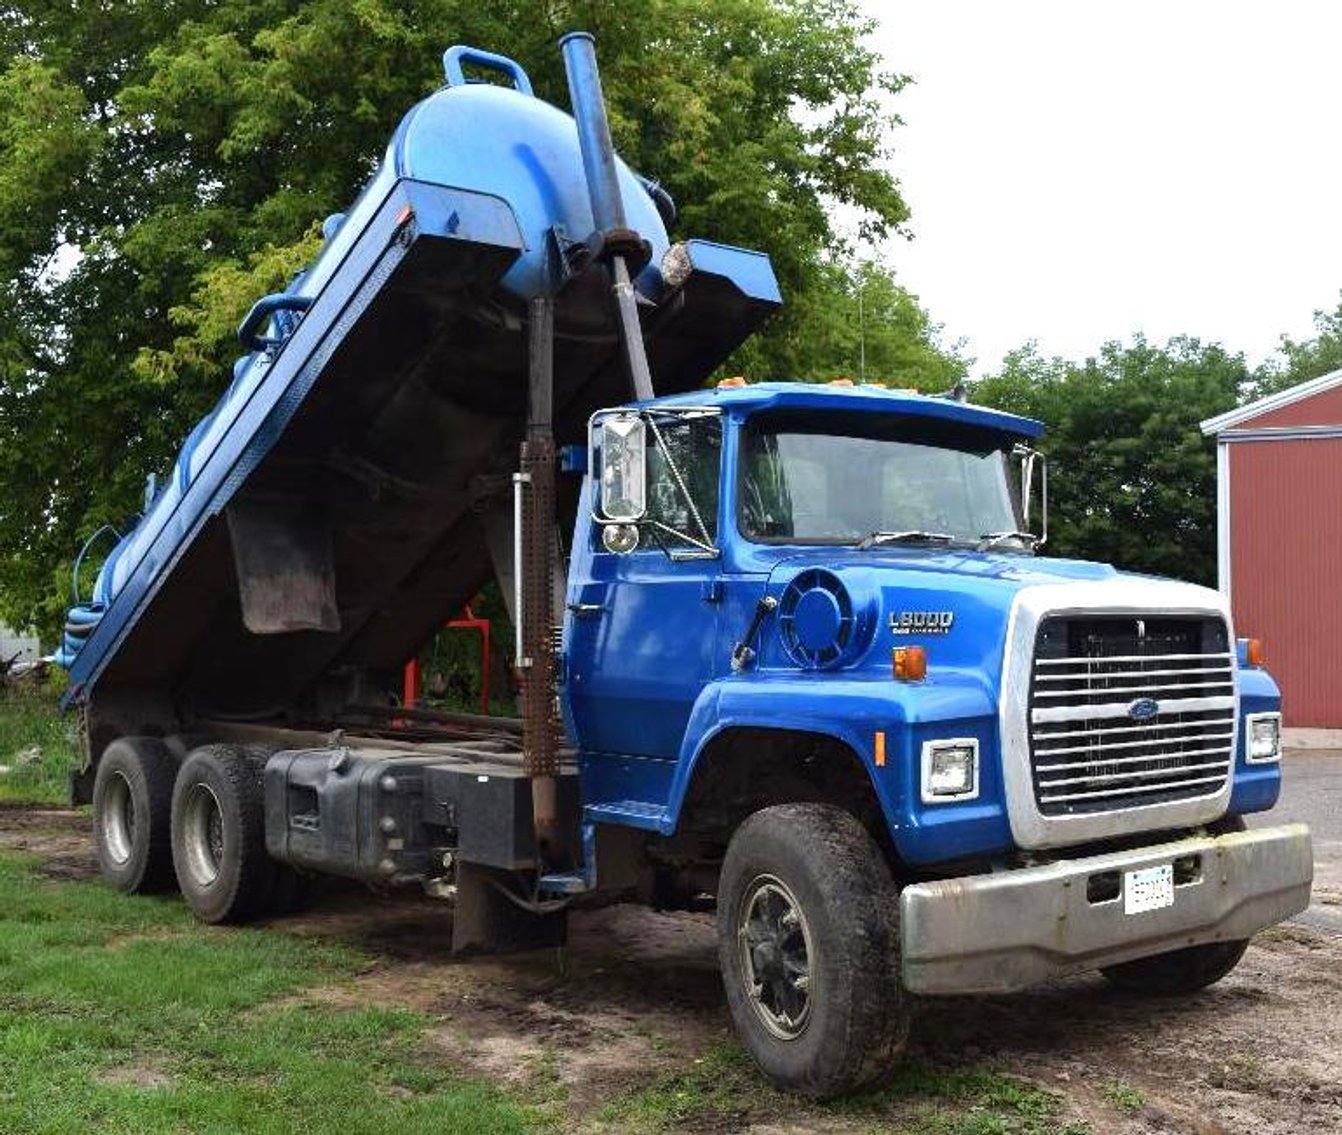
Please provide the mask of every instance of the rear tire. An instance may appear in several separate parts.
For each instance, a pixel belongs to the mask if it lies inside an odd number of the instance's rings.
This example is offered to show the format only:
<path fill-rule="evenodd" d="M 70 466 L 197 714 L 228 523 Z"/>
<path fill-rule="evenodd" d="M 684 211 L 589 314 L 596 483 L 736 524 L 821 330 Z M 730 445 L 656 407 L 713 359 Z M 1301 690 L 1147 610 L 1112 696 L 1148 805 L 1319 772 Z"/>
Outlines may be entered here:
<path fill-rule="evenodd" d="M 265 848 L 263 795 L 256 764 L 241 749 L 226 745 L 207 745 L 193 751 L 181 767 L 172 795 L 172 859 L 181 892 L 194 913 L 207 923 L 240 922 L 264 914 L 272 895 L 273 867 Z"/>
<path fill-rule="evenodd" d="M 105 750 L 98 765 L 93 792 L 93 819 L 95 852 L 102 875 L 115 887 L 124 893 L 152 893 L 171 889 L 173 877 L 170 831 L 171 802 L 177 764 L 162 741 L 155 738 L 135 737 L 115 739 Z"/>
<path fill-rule="evenodd" d="M 779 1086 L 821 1099 L 850 1091 L 888 1072 L 907 1041 L 910 1014 L 899 982 L 898 890 L 876 843 L 852 814 L 830 805 L 794 804 L 767 808 L 749 817 L 734 834 L 724 861 L 718 895 L 719 957 L 730 1010 L 740 1038 L 762 1071 Z"/>

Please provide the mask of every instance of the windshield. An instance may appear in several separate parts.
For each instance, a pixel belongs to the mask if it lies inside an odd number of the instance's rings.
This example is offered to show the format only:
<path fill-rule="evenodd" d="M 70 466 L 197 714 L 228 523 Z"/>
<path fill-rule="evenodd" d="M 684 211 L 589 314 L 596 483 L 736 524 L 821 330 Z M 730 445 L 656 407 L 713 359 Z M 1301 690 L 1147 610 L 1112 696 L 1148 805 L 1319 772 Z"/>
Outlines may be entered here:
<path fill-rule="evenodd" d="M 828 422 L 813 414 L 801 421 L 794 416 L 760 418 L 746 427 L 739 526 L 748 539 L 769 543 L 902 543 L 979 544 L 991 536 L 1008 536 L 1021 527 L 1013 502 L 1007 457 L 1012 442 L 998 434 L 940 421 L 845 416 L 841 421 Z"/>

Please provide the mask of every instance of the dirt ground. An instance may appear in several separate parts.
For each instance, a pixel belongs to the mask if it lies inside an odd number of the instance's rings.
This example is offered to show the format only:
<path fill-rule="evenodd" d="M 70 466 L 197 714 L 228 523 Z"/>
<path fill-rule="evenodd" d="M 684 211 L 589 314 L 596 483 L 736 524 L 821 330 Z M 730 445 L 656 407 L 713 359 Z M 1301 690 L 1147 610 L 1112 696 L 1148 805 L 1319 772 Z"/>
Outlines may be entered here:
<path fill-rule="evenodd" d="M 935 1068 L 966 1062 L 1025 1079 L 1061 1095 L 1067 1103 L 1062 1120 L 1086 1123 L 1093 1135 L 1162 1133 L 1296 1135 L 1342 1131 L 1342 934 L 1332 928 L 1329 912 L 1342 907 L 1342 876 L 1321 870 L 1309 916 L 1258 935 L 1237 971 L 1207 992 L 1179 1001 L 1138 1000 L 1112 991 L 1097 977 L 1070 978 L 1015 997 L 932 1000 L 919 1006 L 911 1056 Z M 450 911 L 444 904 L 421 898 L 380 898 L 359 890 L 324 895 L 306 914 L 284 920 L 283 929 L 348 942 L 376 959 L 354 982 L 302 995 L 322 1002 L 403 1004 L 427 1012 L 438 1022 L 431 1039 L 446 1060 L 529 1093 L 562 1086 L 566 1113 L 575 1128 L 599 1124 L 602 1104 L 684 1069 L 731 1034 L 718 976 L 711 917 L 622 906 L 574 914 L 567 950 L 463 961 L 449 956 Z M 36 854 L 49 875 L 62 879 L 96 877 L 87 818 L 76 812 L 0 809 L 0 847 Z M 800 1110 L 784 1122 L 747 1114 L 730 1130 L 781 1131 L 848 1130 L 849 1120 Z"/>

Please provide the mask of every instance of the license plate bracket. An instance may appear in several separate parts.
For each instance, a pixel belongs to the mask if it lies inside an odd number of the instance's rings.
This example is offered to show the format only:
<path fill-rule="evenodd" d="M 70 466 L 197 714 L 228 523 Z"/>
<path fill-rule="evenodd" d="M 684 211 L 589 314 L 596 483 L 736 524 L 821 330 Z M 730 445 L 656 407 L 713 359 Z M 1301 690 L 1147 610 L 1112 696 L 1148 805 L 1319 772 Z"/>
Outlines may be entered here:
<path fill-rule="evenodd" d="M 1172 863 L 1123 872 L 1123 898 L 1125 915 L 1137 914 L 1172 906 L 1174 902 L 1174 875 Z"/>

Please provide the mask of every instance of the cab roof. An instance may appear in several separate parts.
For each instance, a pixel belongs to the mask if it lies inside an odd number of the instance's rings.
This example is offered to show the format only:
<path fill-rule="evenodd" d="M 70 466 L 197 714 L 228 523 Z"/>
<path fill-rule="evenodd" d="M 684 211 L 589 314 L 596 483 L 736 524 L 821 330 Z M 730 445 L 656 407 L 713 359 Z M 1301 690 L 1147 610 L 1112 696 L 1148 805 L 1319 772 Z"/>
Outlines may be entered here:
<path fill-rule="evenodd" d="M 771 381 L 713 388 L 666 396 L 636 404 L 641 408 L 715 407 L 749 413 L 765 410 L 802 410 L 881 413 L 934 418 L 997 431 L 1019 438 L 1038 438 L 1044 431 L 1044 425 L 1036 420 L 948 398 L 866 384 L 849 386 L 801 382 Z"/>

